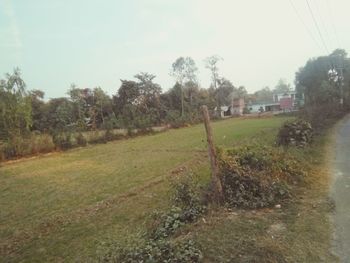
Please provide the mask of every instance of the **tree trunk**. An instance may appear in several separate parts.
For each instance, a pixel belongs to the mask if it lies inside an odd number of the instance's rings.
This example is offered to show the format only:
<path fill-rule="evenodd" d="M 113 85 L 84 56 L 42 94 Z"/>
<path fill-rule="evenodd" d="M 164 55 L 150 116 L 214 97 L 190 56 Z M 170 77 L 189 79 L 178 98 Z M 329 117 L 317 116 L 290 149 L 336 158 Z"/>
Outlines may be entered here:
<path fill-rule="evenodd" d="M 206 131 L 208 146 L 208 151 L 210 160 L 211 168 L 211 190 L 212 192 L 210 197 L 213 201 L 218 203 L 222 203 L 224 199 L 222 185 L 221 180 L 219 174 L 219 168 L 217 162 L 216 152 L 213 140 L 212 128 L 211 128 L 209 115 L 207 106 L 203 105 L 205 106 L 202 106 L 202 111 L 204 119 L 204 123 Z"/>
<path fill-rule="evenodd" d="M 181 117 L 185 116 L 184 115 L 184 95 L 183 86 L 181 83 Z"/>

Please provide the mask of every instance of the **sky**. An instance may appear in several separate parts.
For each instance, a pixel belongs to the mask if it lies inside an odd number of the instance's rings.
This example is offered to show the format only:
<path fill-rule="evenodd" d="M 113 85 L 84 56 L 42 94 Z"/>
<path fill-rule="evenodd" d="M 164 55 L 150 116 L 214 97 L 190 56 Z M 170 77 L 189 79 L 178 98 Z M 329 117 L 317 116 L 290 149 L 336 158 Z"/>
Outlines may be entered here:
<path fill-rule="evenodd" d="M 7 72 L 12 72 L 15 67 L 19 67 L 29 90 L 38 89 L 43 90 L 48 98 L 64 96 L 72 83 L 81 88 L 92 88 L 100 86 L 111 95 L 116 93 L 120 85 L 120 79 L 133 79 L 134 75 L 140 72 L 148 72 L 156 75 L 155 82 L 159 83 L 165 92 L 174 85 L 174 79 L 169 75 L 172 63 L 180 56 L 189 56 L 194 59 L 199 69 L 198 78 L 201 86 L 207 88 L 210 84 L 210 74 L 204 64 L 204 58 L 213 55 L 220 55 L 223 59 L 219 64 L 220 76 L 227 78 L 236 86 L 244 85 L 250 93 L 267 86 L 273 88 L 281 77 L 293 85 L 295 73 L 310 58 L 327 54 L 339 46 L 350 52 L 350 24 L 348 14 L 350 7 L 349 0 L 208 0 L 30 0 L 0 0 L 0 78 Z M 308 8 L 308 1 L 318 29 Z"/>

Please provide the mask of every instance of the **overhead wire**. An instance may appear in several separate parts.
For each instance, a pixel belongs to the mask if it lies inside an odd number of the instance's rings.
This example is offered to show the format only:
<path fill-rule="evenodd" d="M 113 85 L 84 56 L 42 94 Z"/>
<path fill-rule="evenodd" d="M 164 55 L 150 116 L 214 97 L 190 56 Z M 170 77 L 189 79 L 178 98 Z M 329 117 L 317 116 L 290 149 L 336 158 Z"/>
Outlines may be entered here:
<path fill-rule="evenodd" d="M 325 0 L 330 18 L 331 23 L 334 35 L 335 35 L 336 41 L 339 49 L 342 46 L 340 41 L 336 27 L 334 22 L 334 18 L 333 9 L 331 4 L 329 0 Z"/>
<path fill-rule="evenodd" d="M 313 21 L 318 33 L 321 40 L 321 42 L 327 54 L 329 54 L 329 51 L 324 38 L 321 31 L 318 23 L 316 19 L 313 11 L 312 10 L 311 6 L 309 2 L 309 0 L 306 0 L 307 6 L 310 13 Z"/>
<path fill-rule="evenodd" d="M 315 37 L 310 29 L 305 22 L 298 10 L 294 4 L 292 0 L 289 0 L 289 2 L 298 18 L 306 30 L 312 40 L 314 41 L 318 48 L 322 50 L 322 48 L 321 46 Z"/>
<path fill-rule="evenodd" d="M 314 1 L 316 8 L 315 7 L 315 12 L 318 16 L 321 27 L 322 30 L 326 39 L 326 43 L 330 45 L 327 47 L 330 47 L 332 49 L 334 43 L 333 38 L 329 33 L 329 28 L 326 26 L 330 23 L 325 23 L 325 19 L 323 19 L 327 16 L 324 13 L 324 6 L 322 5 L 323 1 L 322 2 L 318 0 L 316 1 Z"/>

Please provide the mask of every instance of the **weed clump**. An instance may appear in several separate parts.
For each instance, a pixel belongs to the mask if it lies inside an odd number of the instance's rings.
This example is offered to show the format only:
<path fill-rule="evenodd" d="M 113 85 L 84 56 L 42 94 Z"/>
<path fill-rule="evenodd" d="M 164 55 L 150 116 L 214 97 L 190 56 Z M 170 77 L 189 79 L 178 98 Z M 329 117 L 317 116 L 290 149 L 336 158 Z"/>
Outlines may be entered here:
<path fill-rule="evenodd" d="M 240 208 L 253 209 L 273 206 L 279 202 L 290 197 L 290 185 L 299 183 L 305 175 L 301 167 L 295 159 L 286 153 L 279 149 L 271 147 L 251 146 L 249 147 L 244 147 L 223 151 L 219 150 L 219 165 L 224 194 L 225 202 L 227 206 Z"/>
<path fill-rule="evenodd" d="M 174 234 L 178 228 L 188 223 L 196 221 L 200 216 L 206 212 L 206 206 L 198 191 L 198 187 L 195 182 L 194 178 L 190 174 L 186 177 L 182 178 L 178 181 L 173 184 L 174 194 L 173 192 L 172 200 L 174 204 L 171 209 L 167 212 L 163 213 L 155 213 L 154 217 L 155 219 L 151 228 L 151 239 L 157 239 L 166 238 Z"/>
<path fill-rule="evenodd" d="M 160 240 L 153 240 L 137 242 L 133 242 L 131 245 L 125 246 L 115 246 L 115 244 L 109 249 L 107 254 L 103 254 L 99 259 L 99 262 L 118 262 L 132 263 L 155 262 L 180 263 L 194 263 L 201 262 L 203 256 L 201 251 L 195 242 L 191 240 L 170 241 L 162 239 Z"/>
<path fill-rule="evenodd" d="M 313 130 L 311 125 L 309 122 L 299 119 L 301 120 L 289 121 L 285 122 L 282 127 L 281 127 L 277 136 L 277 143 L 278 145 L 289 146 L 295 146 L 304 147 L 310 143 L 311 142 Z"/>
<path fill-rule="evenodd" d="M 79 133 L 76 137 L 76 141 L 78 146 L 82 146 L 83 147 L 87 145 L 87 141 L 83 134 L 81 133 Z"/>
<path fill-rule="evenodd" d="M 171 239 L 177 230 L 184 225 L 195 221 L 206 211 L 206 207 L 203 203 L 198 191 L 198 187 L 194 182 L 192 176 L 188 176 L 173 184 L 174 193 L 172 199 L 174 204 L 168 212 L 155 212 L 153 215 L 153 221 L 144 237 L 137 241 L 133 241 L 131 245 L 119 245 L 114 243 L 99 258 L 99 262 L 124 262 L 129 263 L 156 262 L 179 263 L 195 263 L 202 262 L 202 252 L 199 246 L 191 239 Z"/>

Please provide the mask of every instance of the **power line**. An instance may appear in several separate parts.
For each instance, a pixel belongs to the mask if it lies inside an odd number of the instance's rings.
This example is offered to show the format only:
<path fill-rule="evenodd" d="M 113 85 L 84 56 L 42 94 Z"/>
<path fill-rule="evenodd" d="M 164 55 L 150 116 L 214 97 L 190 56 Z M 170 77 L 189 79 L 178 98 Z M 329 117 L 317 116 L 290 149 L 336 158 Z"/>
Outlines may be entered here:
<path fill-rule="evenodd" d="M 303 19 L 298 10 L 292 1 L 293 0 L 289 0 L 289 2 L 293 9 L 300 21 L 303 25 L 306 30 L 313 41 L 314 41 L 318 48 L 322 49 L 319 43 L 316 39 L 312 33 L 312 32 Z"/>
<path fill-rule="evenodd" d="M 309 11 L 312 17 L 314 23 L 318 32 L 320 38 L 324 48 L 325 48 L 326 53 L 329 54 L 329 52 L 327 46 L 323 37 L 321 31 L 313 12 L 309 2 L 308 0 L 306 0 L 306 1 L 308 8 Z"/>
<path fill-rule="evenodd" d="M 316 6 L 315 13 L 319 14 L 318 15 L 319 20 L 321 27 L 321 28 L 325 34 L 326 35 L 324 35 L 327 41 L 327 45 L 328 43 L 332 48 L 332 42 L 333 44 L 332 37 L 331 39 L 327 26 L 327 22 L 326 24 L 323 18 L 322 11 L 322 7 L 319 1 L 320 0 L 318 0 L 314 2 Z"/>
<path fill-rule="evenodd" d="M 336 36 L 336 41 L 338 45 L 338 48 L 342 47 L 341 46 L 341 42 L 340 42 L 338 34 L 335 26 L 334 19 L 333 11 L 332 6 L 329 0 L 325 0 L 328 8 L 327 8 L 329 13 L 332 26 L 332 28 L 334 32 L 335 38 Z"/>

